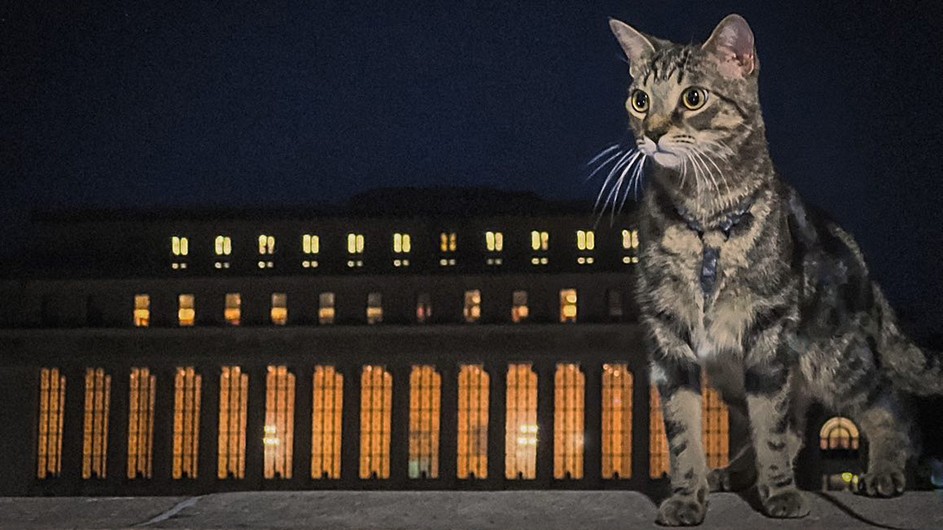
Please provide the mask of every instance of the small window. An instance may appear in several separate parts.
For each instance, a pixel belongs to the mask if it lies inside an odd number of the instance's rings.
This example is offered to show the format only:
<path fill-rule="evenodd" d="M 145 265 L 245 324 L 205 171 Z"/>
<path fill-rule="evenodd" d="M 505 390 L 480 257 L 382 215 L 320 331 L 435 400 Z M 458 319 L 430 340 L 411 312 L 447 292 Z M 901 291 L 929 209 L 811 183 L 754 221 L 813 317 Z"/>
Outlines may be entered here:
<path fill-rule="evenodd" d="M 302 251 L 304 255 L 304 259 L 302 261 L 302 268 L 316 268 L 319 264 L 316 258 L 320 250 L 319 236 L 312 234 L 304 234 L 302 237 Z"/>
<path fill-rule="evenodd" d="M 639 261 L 638 251 L 639 253 L 639 238 L 637 229 L 624 229 L 622 232 L 622 247 L 624 254 L 622 260 L 624 264 L 637 264 Z"/>
<path fill-rule="evenodd" d="M 181 294 L 178 298 L 178 322 L 181 327 L 187 327 L 195 325 L 195 303 L 193 294 Z"/>
<path fill-rule="evenodd" d="M 480 319 L 481 313 L 481 295 L 479 290 L 465 290 L 463 315 L 465 322 L 470 323 L 476 322 Z"/>
<path fill-rule="evenodd" d="M 503 232 L 498 232 L 488 231 L 485 233 L 486 239 L 486 247 L 489 252 L 499 252 L 503 251 Z"/>
<path fill-rule="evenodd" d="M 260 255 L 273 255 L 275 252 L 275 237 L 270 235 L 260 235 L 258 238 L 258 246 Z"/>
<path fill-rule="evenodd" d="M 271 297 L 272 304 L 270 314 L 272 323 L 275 325 L 286 325 L 288 317 L 287 298 L 287 293 L 273 293 Z"/>
<path fill-rule="evenodd" d="M 393 238 L 393 250 L 395 255 L 393 262 L 394 267 L 404 267 L 409 266 L 409 261 L 408 256 L 402 256 L 402 254 L 408 255 L 411 251 L 411 238 L 409 234 L 405 233 L 394 233 Z"/>
<path fill-rule="evenodd" d="M 348 233 L 347 238 L 347 243 L 348 259 L 347 264 L 349 268 L 358 268 L 363 266 L 363 255 L 365 242 L 363 234 L 352 233 Z"/>
<path fill-rule="evenodd" d="M 531 236 L 532 250 L 537 251 L 547 251 L 549 248 L 549 233 L 546 231 L 532 231 Z"/>
<path fill-rule="evenodd" d="M 231 241 L 231 237 L 219 235 L 215 239 L 215 256 L 227 256 L 231 255 L 232 249 Z"/>
<path fill-rule="evenodd" d="M 525 321 L 529 315 L 528 300 L 527 291 L 523 290 L 517 290 L 512 293 L 512 305 L 511 316 L 512 322 L 517 323 Z"/>
<path fill-rule="evenodd" d="M 324 292 L 319 294 L 319 324 L 333 324 L 335 317 L 335 294 L 332 292 Z"/>
<path fill-rule="evenodd" d="M 560 291 L 560 321 L 563 323 L 572 322 L 576 322 L 577 316 L 577 291 L 574 289 L 564 289 Z"/>
<path fill-rule="evenodd" d="M 173 236 L 171 239 L 172 254 L 175 256 L 188 256 L 188 237 Z"/>
<path fill-rule="evenodd" d="M 241 322 L 241 297 L 240 293 L 227 293 L 225 297 L 225 301 L 224 318 L 227 324 L 234 326 L 239 326 Z"/>
<path fill-rule="evenodd" d="M 607 294 L 608 310 L 608 314 L 611 320 L 618 321 L 622 319 L 623 315 L 622 292 L 618 290 L 609 290 Z"/>
<path fill-rule="evenodd" d="M 439 261 L 440 266 L 456 266 L 456 258 L 453 256 L 457 249 L 457 234 L 454 232 L 440 232 L 440 250 L 441 254 Z"/>
<path fill-rule="evenodd" d="M 416 315 L 417 323 L 424 324 L 432 317 L 432 310 L 431 297 L 429 293 L 420 293 L 417 297 Z"/>
<path fill-rule="evenodd" d="M 368 324 L 374 324 L 381 323 L 383 318 L 382 299 L 381 293 L 377 292 L 368 293 L 366 315 Z"/>
<path fill-rule="evenodd" d="M 148 294 L 138 294 L 134 296 L 134 307 L 133 318 L 134 326 L 139 327 L 148 327 L 150 319 L 150 299 Z"/>
<path fill-rule="evenodd" d="M 591 251 L 595 249 L 594 232 L 592 231 L 587 231 L 579 230 L 576 232 L 577 236 L 577 244 L 578 250 L 585 251 Z"/>

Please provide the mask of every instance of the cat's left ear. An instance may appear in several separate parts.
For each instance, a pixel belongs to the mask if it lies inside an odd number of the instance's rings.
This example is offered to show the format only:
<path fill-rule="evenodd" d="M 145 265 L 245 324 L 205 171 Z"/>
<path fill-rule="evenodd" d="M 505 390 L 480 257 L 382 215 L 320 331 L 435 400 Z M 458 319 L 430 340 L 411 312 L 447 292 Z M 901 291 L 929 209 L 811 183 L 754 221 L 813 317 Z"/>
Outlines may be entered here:
<path fill-rule="evenodd" d="M 759 65 L 756 55 L 754 37 L 753 33 L 745 19 L 738 14 L 731 14 L 724 18 L 714 30 L 710 38 L 702 45 L 702 50 L 709 52 L 717 58 L 719 63 L 721 74 L 729 78 L 746 78 L 757 71 Z"/>

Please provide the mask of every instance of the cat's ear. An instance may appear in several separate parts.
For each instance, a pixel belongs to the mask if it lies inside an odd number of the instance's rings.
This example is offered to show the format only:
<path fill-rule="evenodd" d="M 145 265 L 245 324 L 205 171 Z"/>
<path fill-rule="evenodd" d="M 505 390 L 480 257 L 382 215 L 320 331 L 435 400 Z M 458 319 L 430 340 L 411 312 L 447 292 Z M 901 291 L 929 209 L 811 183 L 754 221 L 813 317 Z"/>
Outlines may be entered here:
<path fill-rule="evenodd" d="M 630 75 L 636 76 L 642 64 L 655 53 L 655 47 L 651 39 L 628 25 L 615 19 L 610 19 L 609 22 L 611 29 L 625 53 L 630 63 Z"/>
<path fill-rule="evenodd" d="M 724 18 L 714 30 L 710 38 L 702 45 L 702 50 L 709 52 L 718 60 L 721 74 L 729 78 L 746 78 L 758 70 L 758 61 L 756 55 L 754 37 L 753 33 L 745 19 L 738 14 L 731 14 Z"/>

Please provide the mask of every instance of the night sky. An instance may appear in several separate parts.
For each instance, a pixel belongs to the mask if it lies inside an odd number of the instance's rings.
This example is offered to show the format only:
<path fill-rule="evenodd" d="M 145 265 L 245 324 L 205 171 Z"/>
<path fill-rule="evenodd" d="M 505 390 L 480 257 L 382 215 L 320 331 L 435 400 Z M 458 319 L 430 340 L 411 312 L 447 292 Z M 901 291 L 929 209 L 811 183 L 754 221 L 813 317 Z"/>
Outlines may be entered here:
<path fill-rule="evenodd" d="M 0 220 L 6 256 L 29 238 L 26 220 L 32 207 L 239 206 L 293 206 L 342 201 L 358 191 L 387 186 L 483 186 L 536 191 L 550 199 L 593 198 L 599 182 L 584 183 L 586 161 L 602 148 L 626 135 L 627 120 L 623 106 L 629 74 L 606 22 L 611 15 L 655 35 L 678 41 L 704 41 L 721 17 L 737 11 L 749 20 L 757 39 L 762 97 L 772 154 L 786 180 L 857 235 L 875 275 L 906 319 L 943 330 L 943 283 L 940 271 L 943 218 L 943 21 L 935 2 L 697 2 L 627 0 L 599 2 L 300 2 L 294 6 L 181 2 L 179 6 L 140 7 L 138 1 L 81 7 L 82 2 L 21 2 L 24 12 L 0 6 Z"/>

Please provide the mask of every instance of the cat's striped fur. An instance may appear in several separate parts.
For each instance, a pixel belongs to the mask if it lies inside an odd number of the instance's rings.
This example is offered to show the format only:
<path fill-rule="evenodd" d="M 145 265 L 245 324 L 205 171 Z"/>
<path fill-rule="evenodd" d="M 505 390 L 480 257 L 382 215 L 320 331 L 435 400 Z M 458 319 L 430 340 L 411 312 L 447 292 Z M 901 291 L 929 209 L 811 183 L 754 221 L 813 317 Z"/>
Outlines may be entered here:
<path fill-rule="evenodd" d="M 659 508 L 659 522 L 670 525 L 699 525 L 706 512 L 709 475 L 701 439 L 701 373 L 704 369 L 732 408 L 749 417 L 756 465 L 756 481 L 765 512 L 772 517 L 803 517 L 809 506 L 794 484 L 793 463 L 801 444 L 806 405 L 813 400 L 855 421 L 869 441 L 869 463 L 861 482 L 862 494 L 888 497 L 904 491 L 904 465 L 910 454 L 908 396 L 943 392 L 940 355 L 918 349 L 899 330 L 892 310 L 870 277 L 859 248 L 849 234 L 804 204 L 795 191 L 778 178 L 769 156 L 757 88 L 758 65 L 752 32 L 743 18 L 733 14 L 722 21 L 704 46 L 680 45 L 649 37 L 614 19 L 610 24 L 630 61 L 630 123 L 640 151 L 645 154 L 648 184 L 641 214 L 642 251 L 638 289 L 643 324 L 650 342 L 652 382 L 660 391 L 670 449 L 672 495 Z M 685 91 L 694 87 L 702 90 L 700 98 Z"/>

